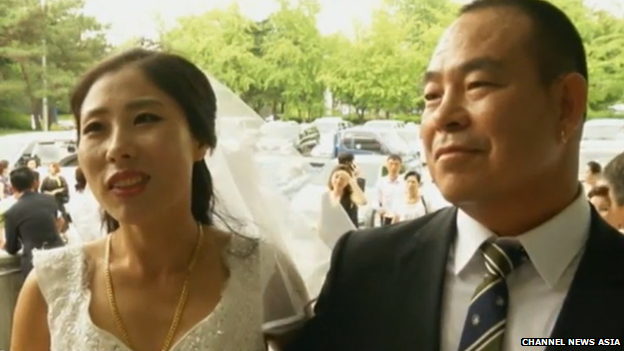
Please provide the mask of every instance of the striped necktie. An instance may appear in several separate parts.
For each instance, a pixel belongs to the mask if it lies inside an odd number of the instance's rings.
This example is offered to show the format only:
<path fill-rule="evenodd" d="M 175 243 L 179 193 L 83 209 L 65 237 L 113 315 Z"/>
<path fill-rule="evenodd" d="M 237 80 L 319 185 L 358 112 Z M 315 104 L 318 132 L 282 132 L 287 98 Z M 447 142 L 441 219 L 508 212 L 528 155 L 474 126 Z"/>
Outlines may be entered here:
<path fill-rule="evenodd" d="M 506 240 L 486 241 L 481 248 L 488 273 L 486 275 L 483 282 L 477 287 L 470 304 L 460 343 L 459 351 L 502 351 L 504 334 L 506 323 L 507 308 L 509 296 L 506 278 L 512 271 L 525 261 L 527 254 L 518 242 Z"/>

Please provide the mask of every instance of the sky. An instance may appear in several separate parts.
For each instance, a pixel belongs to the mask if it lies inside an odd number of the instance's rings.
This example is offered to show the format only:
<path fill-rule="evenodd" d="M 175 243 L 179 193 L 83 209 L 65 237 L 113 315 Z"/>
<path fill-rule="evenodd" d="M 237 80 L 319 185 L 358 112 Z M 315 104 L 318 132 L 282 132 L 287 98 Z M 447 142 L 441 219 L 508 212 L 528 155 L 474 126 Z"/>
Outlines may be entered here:
<path fill-rule="evenodd" d="M 212 9 L 226 7 L 234 2 L 238 2 L 245 14 L 251 18 L 258 20 L 266 18 L 271 12 L 276 10 L 277 6 L 274 0 L 86 0 L 85 12 L 98 18 L 101 22 L 110 24 L 111 28 L 108 34 L 109 41 L 113 44 L 120 44 L 134 37 L 156 37 L 158 26 L 155 17 L 160 17 L 167 24 L 171 25 L 181 16 L 204 12 Z M 318 26 L 321 33 L 328 34 L 339 32 L 350 34 L 356 21 L 369 24 L 372 12 L 381 4 L 383 0 L 320 0 L 322 8 L 321 12 L 317 19 Z M 614 2 L 620 10 L 624 9 L 624 0 L 585 0 L 588 4 L 614 10 Z M 470 0 L 455 0 L 459 2 L 467 2 Z"/>

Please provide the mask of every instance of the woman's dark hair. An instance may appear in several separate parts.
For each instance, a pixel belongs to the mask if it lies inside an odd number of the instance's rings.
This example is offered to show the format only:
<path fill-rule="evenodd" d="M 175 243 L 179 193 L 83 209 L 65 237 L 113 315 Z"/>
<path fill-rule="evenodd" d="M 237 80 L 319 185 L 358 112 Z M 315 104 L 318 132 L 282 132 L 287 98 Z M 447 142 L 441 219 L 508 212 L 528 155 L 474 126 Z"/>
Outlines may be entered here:
<path fill-rule="evenodd" d="M 77 167 L 75 171 L 75 180 L 76 182 L 75 187 L 76 191 L 84 191 L 86 187 L 86 179 L 80 167 Z"/>
<path fill-rule="evenodd" d="M 138 69 L 157 87 L 176 101 L 184 112 L 191 133 L 195 139 L 203 145 L 212 149 L 216 148 L 217 140 L 215 126 L 217 105 L 215 93 L 206 75 L 196 66 L 186 59 L 177 55 L 150 50 L 137 48 L 126 51 L 111 57 L 98 64 L 84 75 L 75 88 L 71 97 L 70 104 L 75 120 L 78 133 L 78 142 L 80 138 L 80 117 L 82 105 L 92 85 L 103 76 L 130 67 Z M 201 160 L 194 163 L 192 173 L 192 188 L 191 211 L 195 220 L 203 224 L 210 225 L 214 224 L 213 216 L 214 204 L 214 194 L 212 178 L 205 161 Z M 103 215 L 104 224 L 109 233 L 117 229 L 120 224 L 106 212 Z"/>

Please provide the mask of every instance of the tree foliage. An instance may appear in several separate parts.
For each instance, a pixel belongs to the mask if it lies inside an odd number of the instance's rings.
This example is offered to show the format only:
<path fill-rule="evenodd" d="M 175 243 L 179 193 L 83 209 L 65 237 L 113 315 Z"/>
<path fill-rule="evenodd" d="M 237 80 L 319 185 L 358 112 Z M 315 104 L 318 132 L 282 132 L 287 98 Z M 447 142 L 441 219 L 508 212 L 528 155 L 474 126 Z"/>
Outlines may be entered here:
<path fill-rule="evenodd" d="M 279 9 L 265 20 L 257 23 L 245 17 L 237 6 L 180 19 L 176 27 L 163 34 L 163 44 L 185 55 L 199 64 L 242 96 L 250 105 L 263 114 L 285 114 L 293 117 L 310 118 L 345 107 L 362 117 L 366 114 L 382 117 L 417 114 L 422 106 L 420 81 L 431 54 L 443 30 L 455 18 L 459 5 L 453 0 L 387 0 L 372 14 L 371 26 L 357 26 L 353 38 L 340 34 L 321 36 L 316 27 L 316 16 L 320 8 L 316 0 L 281 0 Z M 570 16 L 583 35 L 587 49 L 590 80 L 590 97 L 589 106 L 592 111 L 600 111 L 624 99 L 624 20 L 607 12 L 584 7 L 583 0 L 552 0 Z"/>
<path fill-rule="evenodd" d="M 55 107 L 65 109 L 69 92 L 76 80 L 87 68 L 106 54 L 109 48 L 104 35 L 104 27 L 92 17 L 83 14 L 84 0 L 48 0 L 44 9 L 39 0 L 0 0 L 0 108 L 19 110 L 28 114 L 41 115 L 41 98 L 46 95 L 49 99 L 49 105 L 51 109 Z M 45 73 L 42 67 L 42 58 L 45 54 L 47 63 Z M 44 87 L 44 76 L 47 81 L 47 91 Z"/>

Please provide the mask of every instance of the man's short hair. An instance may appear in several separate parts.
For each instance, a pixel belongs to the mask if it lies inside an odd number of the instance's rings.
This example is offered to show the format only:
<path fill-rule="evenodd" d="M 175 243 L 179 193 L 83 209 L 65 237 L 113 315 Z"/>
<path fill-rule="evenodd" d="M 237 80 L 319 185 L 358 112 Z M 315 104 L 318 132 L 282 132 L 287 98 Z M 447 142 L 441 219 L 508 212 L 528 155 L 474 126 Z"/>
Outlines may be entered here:
<path fill-rule="evenodd" d="M 611 191 L 617 206 L 620 207 L 624 206 L 624 152 L 623 152 L 610 161 L 606 166 L 603 171 L 603 177 L 607 182 Z"/>
<path fill-rule="evenodd" d="M 589 161 L 587 164 L 587 166 L 592 174 L 596 175 L 601 173 L 602 169 L 602 167 L 598 162 L 594 161 Z"/>
<path fill-rule="evenodd" d="M 26 167 L 18 167 L 11 171 L 9 176 L 12 188 L 19 192 L 23 192 L 32 189 L 35 182 L 35 174 L 30 168 Z"/>
<path fill-rule="evenodd" d="M 421 176 L 417 171 L 413 170 L 406 172 L 404 176 L 404 180 L 406 180 L 411 177 L 413 176 L 416 177 L 418 183 L 421 183 Z"/>
<path fill-rule="evenodd" d="M 354 162 L 354 156 L 352 153 L 348 152 L 342 152 L 344 153 L 340 153 L 337 158 L 338 160 L 338 164 L 349 164 Z"/>
<path fill-rule="evenodd" d="M 547 1 L 541 0 L 476 0 L 460 8 L 460 15 L 483 9 L 498 7 L 508 7 L 517 9 L 530 18 L 534 24 L 531 38 L 534 42 L 534 53 L 539 70 L 540 79 L 544 85 L 548 86 L 563 74 L 575 72 L 580 74 L 588 81 L 588 73 L 586 53 L 581 36 L 573 23 L 563 11 Z"/>
<path fill-rule="evenodd" d="M 387 159 L 387 161 L 397 161 L 402 163 L 402 159 L 400 155 L 396 154 L 390 154 Z"/>

